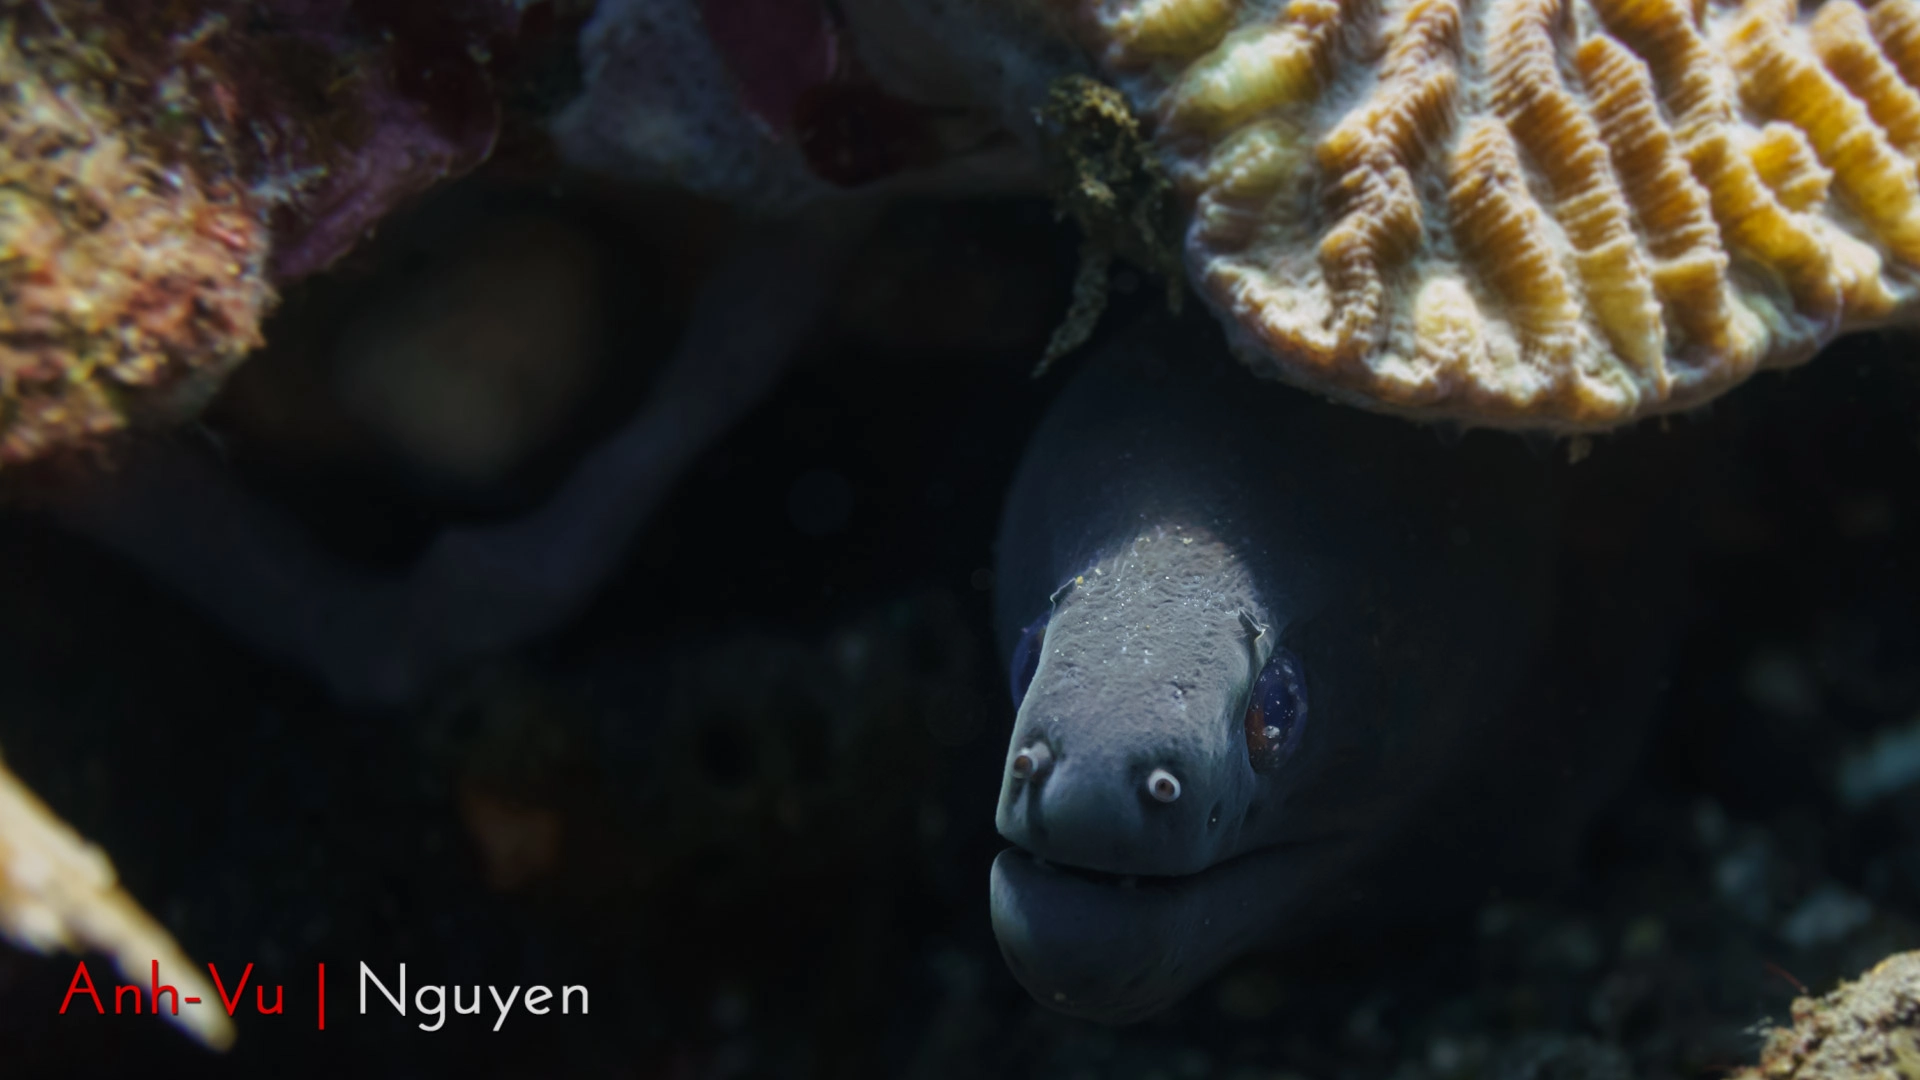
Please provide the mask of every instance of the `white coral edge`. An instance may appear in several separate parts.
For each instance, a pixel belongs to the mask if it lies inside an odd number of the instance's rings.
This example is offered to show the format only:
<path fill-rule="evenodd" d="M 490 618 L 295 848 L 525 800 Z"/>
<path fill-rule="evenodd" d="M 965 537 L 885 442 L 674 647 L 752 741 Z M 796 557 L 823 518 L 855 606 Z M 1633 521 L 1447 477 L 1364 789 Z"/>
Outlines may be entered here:
<path fill-rule="evenodd" d="M 120 885 L 108 855 L 63 821 L 0 762 L 0 936 L 23 948 L 45 954 L 60 950 L 106 953 L 127 980 L 146 987 L 157 961 L 162 984 L 175 985 L 181 998 L 198 997 L 205 1005 L 181 1007 L 167 1017 L 200 1042 L 219 1051 L 231 1046 L 235 1032 L 213 989 L 166 930 Z M 92 1001 L 74 998 L 89 1008 Z"/>

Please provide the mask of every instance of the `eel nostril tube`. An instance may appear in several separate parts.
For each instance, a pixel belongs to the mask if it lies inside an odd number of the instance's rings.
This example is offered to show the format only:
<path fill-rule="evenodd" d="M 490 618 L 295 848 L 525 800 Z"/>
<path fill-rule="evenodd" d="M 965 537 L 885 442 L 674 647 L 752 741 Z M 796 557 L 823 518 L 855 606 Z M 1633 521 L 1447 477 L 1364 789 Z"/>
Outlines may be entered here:
<path fill-rule="evenodd" d="M 1149 775 L 1146 783 L 1148 794 L 1157 801 L 1163 803 L 1171 803 L 1179 798 L 1181 791 L 1180 781 L 1164 768 L 1156 768 Z"/>
<path fill-rule="evenodd" d="M 1036 777 L 1045 771 L 1051 761 L 1051 751 L 1044 742 L 1036 742 L 1023 747 L 1015 756 L 1011 765 L 1012 774 L 1016 779 L 1025 780 Z"/>

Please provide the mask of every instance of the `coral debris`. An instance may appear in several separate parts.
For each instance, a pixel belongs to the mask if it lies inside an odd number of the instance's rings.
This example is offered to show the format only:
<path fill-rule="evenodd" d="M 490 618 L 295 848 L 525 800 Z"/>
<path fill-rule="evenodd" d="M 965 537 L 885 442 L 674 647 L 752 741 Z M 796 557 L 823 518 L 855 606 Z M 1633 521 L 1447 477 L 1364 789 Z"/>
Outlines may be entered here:
<path fill-rule="evenodd" d="M 1191 214 L 1186 253 L 1196 286 L 1227 320 L 1255 369 L 1378 409 L 1497 426 L 1593 431 L 1708 400 L 1762 367 L 1798 363 L 1845 329 L 1911 316 L 1920 248 L 1920 3 L 1831 1 L 1803 15 L 1790 0 L 1691 3 L 1686 0 L 1421 0 L 1384 4 L 1298 0 L 1279 6 L 1222 0 L 1081 0 L 1072 7 L 1076 35 L 1147 117 Z"/>
<path fill-rule="evenodd" d="M 213 988 L 164 929 L 120 886 L 108 857 L 61 820 L 0 763 L 0 937 L 39 952 L 94 950 L 109 955 L 131 983 L 146 985 L 154 972 L 181 995 L 207 1002 L 218 1000 Z M 202 1042 L 217 1049 L 226 1049 L 235 1039 L 230 1017 L 217 1008 L 183 1008 L 166 1015 Z"/>

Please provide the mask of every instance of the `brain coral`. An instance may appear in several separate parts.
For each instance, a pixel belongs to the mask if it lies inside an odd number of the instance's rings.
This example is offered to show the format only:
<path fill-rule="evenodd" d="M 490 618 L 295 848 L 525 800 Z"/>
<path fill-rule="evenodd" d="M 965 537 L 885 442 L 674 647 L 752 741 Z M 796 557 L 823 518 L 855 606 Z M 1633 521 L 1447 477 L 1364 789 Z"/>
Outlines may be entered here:
<path fill-rule="evenodd" d="M 1352 402 L 1426 418 L 1565 431 L 1597 430 L 1702 402 L 1764 367 L 1798 363 L 1844 330 L 1911 317 L 1920 257 L 1920 2 L 1832 0 L 1803 12 L 1787 0 L 1325 0 L 1074 0 L 1061 6 L 1073 34 L 1155 128 L 1155 137 L 1191 214 L 1185 249 L 1195 285 L 1227 321 L 1243 354 L 1256 369 Z"/>

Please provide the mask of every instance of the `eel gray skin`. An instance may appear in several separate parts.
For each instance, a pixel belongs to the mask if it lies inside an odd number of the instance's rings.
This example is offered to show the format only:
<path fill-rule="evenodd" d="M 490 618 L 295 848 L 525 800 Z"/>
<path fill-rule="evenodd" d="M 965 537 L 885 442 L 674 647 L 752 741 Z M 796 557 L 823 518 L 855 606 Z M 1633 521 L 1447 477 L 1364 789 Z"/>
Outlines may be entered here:
<path fill-rule="evenodd" d="M 1677 594 L 1671 557 L 1639 558 L 1612 508 L 1589 523 L 1568 514 L 1571 487 L 1621 485 L 1591 463 L 1574 468 L 1510 435 L 1477 431 L 1447 446 L 1431 429 L 1333 404 L 1252 376 L 1231 361 L 1217 333 L 1161 324 L 1123 334 L 1065 388 L 1032 440 L 1010 490 L 997 547 L 995 622 L 1003 658 L 1015 663 L 1023 633 L 1043 619 L 1038 664 L 1017 711 L 995 821 L 1011 843 L 991 868 L 992 924 L 1012 973 L 1039 1001 L 1071 1014 L 1122 1024 L 1156 1013 L 1249 949 L 1366 941 L 1384 927 L 1484 896 L 1496 883 L 1546 880 L 1570 857 L 1571 840 L 1623 777 L 1639 746 L 1675 621 L 1652 595 Z M 1256 773 L 1245 720 L 1254 678 L 1283 649 L 1304 681 L 1304 714 Z M 1651 494 L 1624 491 L 1628 505 L 1655 506 Z M 1562 532 L 1578 529 L 1570 567 Z"/>

